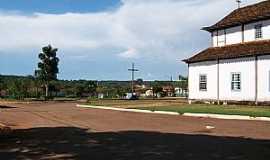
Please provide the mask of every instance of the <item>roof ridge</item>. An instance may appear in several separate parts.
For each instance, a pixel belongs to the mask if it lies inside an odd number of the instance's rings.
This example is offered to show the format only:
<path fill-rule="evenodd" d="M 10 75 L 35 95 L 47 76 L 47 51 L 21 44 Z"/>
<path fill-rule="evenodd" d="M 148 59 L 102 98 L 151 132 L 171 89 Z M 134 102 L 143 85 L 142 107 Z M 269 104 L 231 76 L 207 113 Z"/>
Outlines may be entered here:
<path fill-rule="evenodd" d="M 270 0 L 267 0 L 260 2 L 243 7 L 236 9 L 231 12 L 216 23 L 214 25 L 206 27 L 203 27 L 202 29 L 210 32 L 218 29 L 222 29 L 239 25 L 249 23 L 253 21 L 256 21 L 266 19 L 270 19 Z"/>
<path fill-rule="evenodd" d="M 269 2 L 269 0 L 266 0 L 256 3 L 244 6 L 245 7 L 241 7 L 237 9 L 234 10 L 243 9 L 247 9 L 245 8 L 253 7 L 257 5 L 261 5 L 263 3 Z"/>

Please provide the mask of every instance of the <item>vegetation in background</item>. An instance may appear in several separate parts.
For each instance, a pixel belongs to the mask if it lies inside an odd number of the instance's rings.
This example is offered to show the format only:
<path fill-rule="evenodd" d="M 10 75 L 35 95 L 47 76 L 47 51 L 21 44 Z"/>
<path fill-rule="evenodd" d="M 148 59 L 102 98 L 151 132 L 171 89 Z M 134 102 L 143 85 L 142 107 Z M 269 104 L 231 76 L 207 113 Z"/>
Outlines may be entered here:
<path fill-rule="evenodd" d="M 162 84 L 160 82 L 156 81 L 155 81 L 152 86 L 153 93 L 155 96 L 156 98 L 159 93 L 162 97 L 163 91 Z"/>
<path fill-rule="evenodd" d="M 0 97 L 4 98 L 21 100 L 27 98 L 35 98 L 37 99 L 42 98 L 45 93 L 45 87 L 41 81 L 37 79 L 33 76 L 10 76 L 0 75 Z M 94 96 L 96 93 L 95 91 L 97 83 L 96 81 L 76 80 L 77 81 L 72 80 L 68 81 L 69 80 L 56 80 L 58 81 L 53 81 L 49 84 L 48 88 L 49 88 L 51 96 L 56 97 L 65 97 L 69 98 Z"/>
<path fill-rule="evenodd" d="M 103 94 L 103 98 L 125 98 L 126 93 L 130 92 L 130 81 L 106 81 L 84 80 L 59 80 L 55 81 L 51 81 L 48 87 L 50 91 L 51 96 L 55 97 L 66 98 L 79 98 L 88 97 L 91 99 L 97 98 L 99 94 Z M 45 93 L 45 87 L 41 81 L 33 76 L 14 76 L 0 75 L 0 97 L 5 98 L 16 99 L 35 98 L 37 99 L 42 98 Z M 155 85 L 159 86 L 159 92 L 160 90 L 160 86 L 172 85 L 176 87 L 179 87 L 179 82 L 161 81 L 145 81 L 139 80 L 140 85 L 146 85 L 149 89 Z M 143 93 L 146 89 L 138 90 Z"/>

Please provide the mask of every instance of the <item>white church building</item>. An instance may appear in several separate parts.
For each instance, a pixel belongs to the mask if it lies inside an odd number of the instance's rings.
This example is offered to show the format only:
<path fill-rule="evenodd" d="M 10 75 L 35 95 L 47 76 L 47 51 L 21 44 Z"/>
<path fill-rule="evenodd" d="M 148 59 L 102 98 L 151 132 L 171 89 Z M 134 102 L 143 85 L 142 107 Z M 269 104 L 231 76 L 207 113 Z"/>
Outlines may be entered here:
<path fill-rule="evenodd" d="M 240 8 L 235 10 L 217 23 L 209 27 L 205 27 L 202 29 L 211 33 L 212 41 L 212 46 L 189 58 L 184 60 L 188 65 L 189 87 L 189 100 L 204 100 L 221 102 L 234 101 L 249 101 L 257 103 L 260 102 L 270 102 L 270 0 L 268 0 L 256 4 Z"/>

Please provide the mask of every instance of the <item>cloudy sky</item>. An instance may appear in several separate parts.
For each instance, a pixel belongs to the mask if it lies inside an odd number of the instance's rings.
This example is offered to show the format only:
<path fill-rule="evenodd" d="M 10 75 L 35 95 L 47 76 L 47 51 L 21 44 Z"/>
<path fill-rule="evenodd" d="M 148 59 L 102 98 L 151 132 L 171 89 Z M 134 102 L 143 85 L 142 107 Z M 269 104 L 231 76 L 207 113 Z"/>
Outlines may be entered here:
<path fill-rule="evenodd" d="M 204 26 L 208 26 L 213 24 L 237 7 L 235 0 L 45 0 L 0 0 L 0 74 L 32 75 L 34 71 L 38 60 L 37 56 L 42 46 L 51 44 L 59 49 L 58 55 L 61 61 L 59 79 L 87 79 L 110 80 L 129 80 L 130 74 L 127 70 L 133 61 L 140 71 L 136 75 L 137 78 L 142 78 L 146 80 L 169 80 L 171 75 L 175 78 L 180 74 L 186 75 L 187 71 L 186 65 L 180 61 L 211 45 L 210 44 L 210 36 L 207 32 L 199 30 Z M 262 1 L 263 0 L 243 0 L 242 6 Z"/>

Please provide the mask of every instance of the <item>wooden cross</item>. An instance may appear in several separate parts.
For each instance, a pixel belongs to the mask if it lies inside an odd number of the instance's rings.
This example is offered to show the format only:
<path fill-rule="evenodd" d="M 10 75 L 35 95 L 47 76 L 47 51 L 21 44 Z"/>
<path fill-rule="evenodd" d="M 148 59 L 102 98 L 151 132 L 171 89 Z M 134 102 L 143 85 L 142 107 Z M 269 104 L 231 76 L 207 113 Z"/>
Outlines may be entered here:
<path fill-rule="evenodd" d="M 241 6 L 242 1 L 240 0 L 236 0 L 236 1 L 238 4 L 238 10 Z"/>
<path fill-rule="evenodd" d="M 135 66 L 133 62 L 132 64 L 132 68 L 127 70 L 132 72 L 132 87 L 131 85 L 132 89 L 132 95 L 134 92 L 134 72 L 138 72 L 140 70 L 136 69 L 135 70 Z"/>

